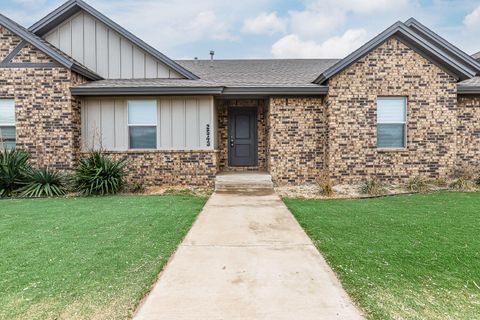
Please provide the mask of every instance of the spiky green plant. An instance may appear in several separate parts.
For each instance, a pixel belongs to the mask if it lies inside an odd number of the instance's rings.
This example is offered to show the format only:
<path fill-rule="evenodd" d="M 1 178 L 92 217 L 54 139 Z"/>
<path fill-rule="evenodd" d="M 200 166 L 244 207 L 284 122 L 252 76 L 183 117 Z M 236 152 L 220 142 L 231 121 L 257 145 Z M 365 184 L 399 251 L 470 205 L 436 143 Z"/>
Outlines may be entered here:
<path fill-rule="evenodd" d="M 123 179 L 125 175 L 125 167 L 127 163 L 127 159 L 125 158 L 118 160 L 111 159 L 100 151 L 92 151 L 85 157 L 80 159 L 78 167 L 74 175 L 74 183 L 77 191 L 84 195 L 101 195 L 114 194 L 120 191 L 124 183 Z"/>
<path fill-rule="evenodd" d="M 27 171 L 25 185 L 19 191 L 22 197 L 48 197 L 61 196 L 66 194 L 67 188 L 66 178 L 59 172 L 49 168 L 33 169 L 33 168 Z"/>
<path fill-rule="evenodd" d="M 25 181 L 26 173 L 29 169 L 29 165 L 28 162 L 29 158 L 29 154 L 23 151 L 12 149 L 5 149 L 2 151 L 0 151 L 0 197 L 9 197 L 14 196 Z"/>

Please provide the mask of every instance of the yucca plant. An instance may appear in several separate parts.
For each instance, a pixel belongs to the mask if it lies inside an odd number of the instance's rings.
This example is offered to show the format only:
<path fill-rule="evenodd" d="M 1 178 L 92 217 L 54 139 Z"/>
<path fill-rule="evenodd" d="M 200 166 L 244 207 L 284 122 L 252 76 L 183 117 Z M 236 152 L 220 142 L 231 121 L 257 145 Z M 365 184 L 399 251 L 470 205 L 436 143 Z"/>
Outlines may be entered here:
<path fill-rule="evenodd" d="M 77 191 L 84 195 L 101 195 L 114 194 L 120 191 L 124 183 L 123 179 L 125 175 L 125 167 L 127 163 L 127 159 L 113 160 L 108 157 L 100 151 L 91 151 L 89 155 L 79 160 L 79 164 L 74 176 L 74 183 Z"/>
<path fill-rule="evenodd" d="M 27 171 L 25 185 L 19 191 L 22 197 L 48 197 L 61 196 L 66 194 L 67 188 L 66 178 L 59 172 L 49 168 L 33 169 L 33 168 Z"/>
<path fill-rule="evenodd" d="M 26 174 L 30 167 L 28 163 L 29 158 L 29 154 L 23 151 L 12 149 L 5 149 L 2 151 L 0 151 L 0 197 L 10 197 L 16 194 L 17 191 L 23 184 L 25 182 Z"/>

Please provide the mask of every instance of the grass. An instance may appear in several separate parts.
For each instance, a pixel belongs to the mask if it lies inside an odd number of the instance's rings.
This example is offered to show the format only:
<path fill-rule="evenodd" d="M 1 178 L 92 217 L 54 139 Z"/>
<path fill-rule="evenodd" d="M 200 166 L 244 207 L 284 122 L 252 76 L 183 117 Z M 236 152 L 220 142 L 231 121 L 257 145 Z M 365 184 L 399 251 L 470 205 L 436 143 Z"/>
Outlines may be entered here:
<path fill-rule="evenodd" d="M 164 265 L 184 236 L 207 199 L 188 196 L 115 196 L 96 198 L 74 198 L 0 201 L 0 319 L 122 319 L 130 317 L 139 302 L 149 289 Z"/>
<path fill-rule="evenodd" d="M 365 312 L 370 319 L 480 319 L 480 193 L 432 193 L 367 199 L 345 200 L 316 200 L 284 199 L 287 205 L 338 275 L 346 290 Z"/>

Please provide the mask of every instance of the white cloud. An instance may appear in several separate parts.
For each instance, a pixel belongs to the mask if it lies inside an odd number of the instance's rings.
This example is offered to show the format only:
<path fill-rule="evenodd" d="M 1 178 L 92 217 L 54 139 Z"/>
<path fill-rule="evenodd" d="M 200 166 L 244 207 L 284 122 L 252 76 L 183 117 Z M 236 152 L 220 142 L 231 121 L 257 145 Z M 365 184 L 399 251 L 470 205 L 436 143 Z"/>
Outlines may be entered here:
<path fill-rule="evenodd" d="M 469 28 L 480 28 L 480 6 L 473 11 L 464 18 L 464 24 Z"/>
<path fill-rule="evenodd" d="M 270 14 L 262 13 L 254 18 L 246 19 L 243 26 L 242 31 L 246 33 L 259 34 L 264 34 L 271 35 L 277 33 L 281 33 L 286 31 L 287 24 L 285 20 L 278 17 L 276 12 L 271 12 Z"/>
<path fill-rule="evenodd" d="M 32 6 L 37 6 L 42 5 L 47 2 L 45 1 L 47 0 L 14 0 L 14 2 L 19 4 L 23 6 L 27 6 L 31 7 Z"/>
<path fill-rule="evenodd" d="M 282 38 L 273 45 L 271 51 L 273 57 L 278 58 L 342 58 L 356 49 L 365 43 L 367 32 L 363 29 L 348 29 L 342 36 L 332 37 L 321 43 L 318 43 L 312 40 L 302 40 L 297 34 L 291 34 Z"/>
<path fill-rule="evenodd" d="M 318 38 L 319 35 L 323 35 L 328 33 L 335 29 L 346 21 L 346 16 L 344 11 L 333 8 L 330 10 L 317 10 L 292 11 L 288 14 L 290 15 L 291 27 L 293 33 L 300 35 L 303 37 L 314 38 Z"/>

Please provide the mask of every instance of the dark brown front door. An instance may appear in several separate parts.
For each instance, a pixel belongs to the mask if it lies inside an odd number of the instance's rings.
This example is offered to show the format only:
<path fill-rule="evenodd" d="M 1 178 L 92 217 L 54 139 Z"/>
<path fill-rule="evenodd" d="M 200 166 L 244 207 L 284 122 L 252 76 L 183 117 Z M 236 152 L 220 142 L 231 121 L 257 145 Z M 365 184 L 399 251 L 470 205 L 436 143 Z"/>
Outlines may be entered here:
<path fill-rule="evenodd" d="M 257 109 L 254 107 L 231 107 L 229 110 L 229 121 L 228 125 L 229 129 L 229 166 L 257 166 Z"/>

